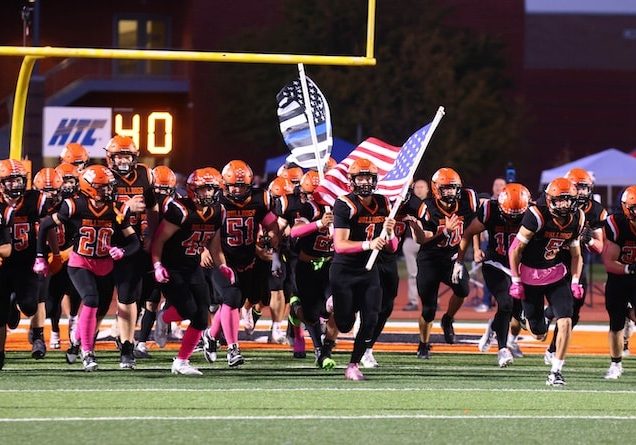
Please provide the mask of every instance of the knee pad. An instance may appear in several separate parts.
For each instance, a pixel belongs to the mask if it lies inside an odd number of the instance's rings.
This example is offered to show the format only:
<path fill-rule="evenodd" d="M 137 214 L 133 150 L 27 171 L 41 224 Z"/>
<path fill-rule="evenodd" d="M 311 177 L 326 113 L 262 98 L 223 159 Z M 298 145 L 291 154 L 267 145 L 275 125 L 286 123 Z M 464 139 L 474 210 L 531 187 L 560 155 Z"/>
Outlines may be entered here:
<path fill-rule="evenodd" d="M 38 307 L 38 306 L 37 302 L 20 302 L 19 305 L 21 312 L 25 315 L 29 317 L 30 317 L 36 314 Z"/>
<path fill-rule="evenodd" d="M 435 317 L 436 308 L 434 307 L 430 307 L 424 306 L 423 305 L 421 314 L 423 319 L 427 322 L 429 323 L 433 321 Z"/>
<path fill-rule="evenodd" d="M 532 320 L 528 319 L 527 321 L 529 325 L 531 333 L 537 336 L 545 335 L 547 332 L 548 325 L 546 323 L 544 319 L 540 320 Z"/>
<path fill-rule="evenodd" d="M 235 286 L 231 286 L 223 289 L 222 302 L 233 309 L 240 309 L 242 305 L 241 290 Z"/>
<path fill-rule="evenodd" d="M 355 321 L 355 316 L 353 317 L 341 317 L 335 316 L 334 319 L 337 327 L 339 331 L 345 333 L 350 332 L 354 325 Z"/>

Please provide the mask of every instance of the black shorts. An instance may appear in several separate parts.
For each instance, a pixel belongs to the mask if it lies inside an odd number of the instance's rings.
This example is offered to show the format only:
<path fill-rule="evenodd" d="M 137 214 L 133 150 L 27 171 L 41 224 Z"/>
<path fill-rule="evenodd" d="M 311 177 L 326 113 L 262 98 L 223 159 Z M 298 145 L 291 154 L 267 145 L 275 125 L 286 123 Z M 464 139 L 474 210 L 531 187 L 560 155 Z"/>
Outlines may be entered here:
<path fill-rule="evenodd" d="M 440 283 L 448 285 L 456 296 L 463 299 L 469 294 L 469 275 L 465 265 L 463 275 L 459 284 L 452 284 L 451 278 L 454 261 L 447 259 L 418 259 L 417 264 L 418 269 L 416 280 L 418 293 L 422 302 L 422 315 L 427 322 L 433 321 L 437 307 L 437 301 Z"/>
<path fill-rule="evenodd" d="M 23 314 L 30 317 L 35 314 L 39 303 L 45 302 L 45 293 L 41 290 L 45 285 L 45 279 L 32 271 L 32 265 L 22 264 L 24 265 L 15 265 L 8 267 L 0 267 L 0 299 L 9 301 L 11 294 L 15 293 L 15 301 Z"/>
<path fill-rule="evenodd" d="M 525 298 L 522 303 L 526 318 L 534 334 L 539 335 L 544 334 L 547 330 L 547 324 L 545 318 L 544 310 L 545 300 L 549 303 L 553 311 L 555 320 L 563 318 L 572 318 L 573 312 L 573 297 L 570 285 L 570 278 L 567 276 L 556 282 L 548 285 L 535 286 L 524 284 Z"/>
<path fill-rule="evenodd" d="M 298 293 L 303 311 L 304 317 L 308 323 L 313 324 L 319 321 L 320 317 L 328 318 L 325 307 L 326 300 L 331 293 L 331 289 L 329 283 L 330 262 L 325 262 L 320 269 L 315 270 L 314 265 L 310 262 L 297 261 L 295 275 L 298 279 Z"/>
<path fill-rule="evenodd" d="M 208 311 L 211 301 L 209 287 L 205 279 L 204 273 L 202 268 L 198 267 L 194 270 L 172 269 L 167 269 L 170 276 L 169 281 L 161 285 L 161 289 L 168 303 L 173 306 L 184 320 L 189 320 L 192 327 L 198 330 L 204 330 L 208 324 Z"/>
<path fill-rule="evenodd" d="M 139 251 L 114 263 L 113 277 L 118 296 L 118 302 L 126 305 L 135 303 L 140 300 L 142 282 L 144 275 L 153 273 L 150 255 L 144 249 Z"/>
<path fill-rule="evenodd" d="M 382 293 L 377 265 L 373 267 L 371 271 L 367 271 L 362 267 L 336 263 L 331 266 L 329 275 L 333 298 L 334 316 L 338 329 L 342 332 L 349 332 L 352 328 L 355 321 L 356 312 L 360 311 L 361 319 L 377 317 L 381 307 Z"/>
<path fill-rule="evenodd" d="M 614 332 L 618 332 L 624 328 L 626 318 L 628 311 L 628 304 L 636 308 L 636 276 L 632 275 L 622 275 L 608 274 L 605 291 L 605 306 L 609 316 L 609 323 L 610 331 Z"/>
<path fill-rule="evenodd" d="M 68 272 L 69 276 L 75 288 L 82 299 L 83 305 L 98 309 L 97 313 L 98 317 L 104 316 L 108 311 L 113 296 L 114 284 L 112 274 L 108 274 L 104 276 L 98 276 L 86 269 L 68 266 Z"/>

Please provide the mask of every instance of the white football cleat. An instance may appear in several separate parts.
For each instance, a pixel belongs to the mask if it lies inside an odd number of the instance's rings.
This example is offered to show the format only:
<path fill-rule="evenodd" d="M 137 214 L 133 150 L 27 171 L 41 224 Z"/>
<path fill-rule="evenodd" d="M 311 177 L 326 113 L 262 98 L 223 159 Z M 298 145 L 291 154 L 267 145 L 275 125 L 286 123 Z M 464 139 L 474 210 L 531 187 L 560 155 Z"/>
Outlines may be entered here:
<path fill-rule="evenodd" d="M 172 374 L 189 375 L 202 375 L 202 372 L 197 369 L 190 364 L 189 360 L 180 359 L 176 357 L 173 362 L 171 370 Z"/>
<path fill-rule="evenodd" d="M 604 377 L 605 379 L 610 380 L 616 380 L 620 378 L 623 372 L 622 364 L 620 363 L 616 363 L 612 362 L 609 368 Z"/>

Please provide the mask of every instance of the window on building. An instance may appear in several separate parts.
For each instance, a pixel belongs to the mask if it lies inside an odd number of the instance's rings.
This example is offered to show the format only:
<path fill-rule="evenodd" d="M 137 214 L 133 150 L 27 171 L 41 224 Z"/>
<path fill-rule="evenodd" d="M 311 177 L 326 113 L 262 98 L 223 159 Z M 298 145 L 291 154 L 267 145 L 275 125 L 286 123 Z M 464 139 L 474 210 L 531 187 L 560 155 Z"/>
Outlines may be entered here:
<path fill-rule="evenodd" d="M 115 32 L 115 46 L 119 48 L 134 49 L 164 49 L 170 47 L 170 40 L 168 18 L 144 17 L 139 17 L 119 17 L 116 19 Z M 160 76 L 169 74 L 169 63 L 164 61 L 124 60 L 115 60 L 115 73 L 119 75 L 131 76 L 155 75 Z"/>

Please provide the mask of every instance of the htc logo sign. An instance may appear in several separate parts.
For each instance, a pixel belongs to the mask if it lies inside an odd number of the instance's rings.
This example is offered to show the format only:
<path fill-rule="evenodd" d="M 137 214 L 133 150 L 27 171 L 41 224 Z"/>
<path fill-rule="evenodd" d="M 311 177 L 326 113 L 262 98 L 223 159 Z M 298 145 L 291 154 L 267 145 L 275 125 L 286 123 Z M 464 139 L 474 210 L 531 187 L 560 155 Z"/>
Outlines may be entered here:
<path fill-rule="evenodd" d="M 103 128 L 107 125 L 107 120 L 97 119 L 77 119 L 61 118 L 53 134 L 49 140 L 47 145 L 52 146 L 64 146 L 69 143 L 79 143 L 85 146 L 93 146 L 97 140 L 94 137 L 95 131 Z"/>

